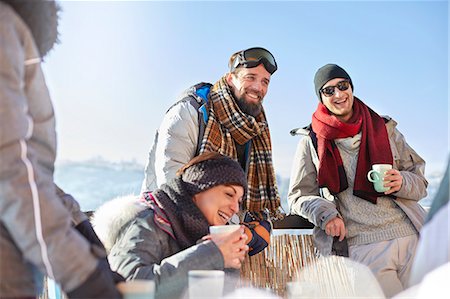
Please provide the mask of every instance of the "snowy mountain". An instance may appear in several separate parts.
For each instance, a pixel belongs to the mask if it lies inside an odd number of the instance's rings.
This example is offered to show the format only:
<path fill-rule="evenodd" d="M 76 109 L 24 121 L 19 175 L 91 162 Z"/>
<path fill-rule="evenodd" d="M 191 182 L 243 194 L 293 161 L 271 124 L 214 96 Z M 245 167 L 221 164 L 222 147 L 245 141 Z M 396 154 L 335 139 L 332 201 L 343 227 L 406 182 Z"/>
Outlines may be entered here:
<path fill-rule="evenodd" d="M 67 161 L 56 164 L 55 172 L 55 182 L 66 192 L 71 194 L 80 204 L 82 211 L 90 211 L 94 210 L 104 202 L 119 196 L 131 194 L 139 194 L 144 174 L 144 168 L 143 166 L 133 162 L 112 163 L 101 159 L 96 159 L 83 162 L 77 162 Z"/>
<path fill-rule="evenodd" d="M 144 166 L 134 162 L 111 162 L 99 158 L 81 162 L 65 161 L 57 164 L 55 172 L 55 180 L 58 185 L 68 193 L 72 194 L 80 203 L 82 210 L 87 211 L 94 210 L 104 202 L 113 198 L 120 196 L 139 193 L 144 175 Z M 443 173 L 435 172 L 426 176 L 429 182 L 428 191 L 428 196 L 419 202 L 424 206 L 430 206 L 435 193 L 437 192 Z M 283 208 L 287 213 L 288 209 L 286 201 L 289 184 L 289 179 L 277 176 L 277 180 Z"/>

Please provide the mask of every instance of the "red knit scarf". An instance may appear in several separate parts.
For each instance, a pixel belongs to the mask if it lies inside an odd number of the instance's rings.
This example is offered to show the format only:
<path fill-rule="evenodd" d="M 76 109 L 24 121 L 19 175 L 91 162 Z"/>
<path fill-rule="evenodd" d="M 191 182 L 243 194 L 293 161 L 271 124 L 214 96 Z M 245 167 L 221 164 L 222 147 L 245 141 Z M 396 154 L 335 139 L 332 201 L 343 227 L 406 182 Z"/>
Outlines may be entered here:
<path fill-rule="evenodd" d="M 320 102 L 317 109 L 314 113 L 312 120 L 312 128 L 317 137 L 317 148 L 319 160 L 318 181 L 320 187 L 327 187 L 333 195 L 339 193 L 348 188 L 347 178 L 341 157 L 338 149 L 333 139 L 352 137 L 361 131 L 362 135 L 361 140 L 353 190 L 354 195 L 376 204 L 377 197 L 384 194 L 375 191 L 372 183 L 367 180 L 367 174 L 373 164 L 393 164 L 392 154 L 384 120 L 377 113 L 372 110 L 356 97 L 354 97 L 353 114 L 350 120 L 346 123 L 342 122 L 335 116 L 330 114 L 327 108 Z"/>

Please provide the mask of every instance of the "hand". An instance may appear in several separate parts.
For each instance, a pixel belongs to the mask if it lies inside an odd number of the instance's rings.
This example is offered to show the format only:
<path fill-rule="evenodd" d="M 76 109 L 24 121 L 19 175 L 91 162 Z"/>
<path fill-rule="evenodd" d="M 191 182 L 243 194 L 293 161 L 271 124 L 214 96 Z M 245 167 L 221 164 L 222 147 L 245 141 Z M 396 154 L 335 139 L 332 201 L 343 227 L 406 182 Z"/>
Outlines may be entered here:
<path fill-rule="evenodd" d="M 391 169 L 387 171 L 386 172 L 384 178 L 384 187 L 389 187 L 391 188 L 387 191 L 383 193 L 387 195 L 398 191 L 401 189 L 403 181 L 403 177 L 399 171 L 395 169 Z"/>
<path fill-rule="evenodd" d="M 241 266 L 249 247 L 246 245 L 247 237 L 244 232 L 244 228 L 242 225 L 240 228 L 232 233 L 226 235 L 220 234 L 209 235 L 208 237 L 217 245 L 223 256 L 224 260 L 224 264 L 225 268 L 234 268 L 239 269 Z"/>
<path fill-rule="evenodd" d="M 346 234 L 346 230 L 345 225 L 342 219 L 338 217 L 335 217 L 326 224 L 325 229 L 326 234 L 330 236 L 339 236 L 339 241 L 343 240 Z"/>

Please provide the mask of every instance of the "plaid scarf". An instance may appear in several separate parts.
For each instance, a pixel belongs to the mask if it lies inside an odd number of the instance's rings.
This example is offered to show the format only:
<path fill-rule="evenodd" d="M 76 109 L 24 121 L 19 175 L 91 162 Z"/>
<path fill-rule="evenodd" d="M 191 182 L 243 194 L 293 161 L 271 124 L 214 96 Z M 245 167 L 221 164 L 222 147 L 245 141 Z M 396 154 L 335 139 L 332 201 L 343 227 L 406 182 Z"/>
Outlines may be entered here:
<path fill-rule="evenodd" d="M 393 164 L 393 159 L 387 132 L 384 120 L 375 112 L 354 96 L 353 114 L 350 120 L 346 123 L 342 122 L 335 116 L 330 114 L 327 108 L 320 102 L 313 115 L 312 122 L 312 128 L 317 137 L 319 164 L 318 177 L 319 187 L 327 187 L 333 195 L 348 189 L 348 183 L 342 160 L 334 139 L 352 137 L 361 131 L 362 134 L 358 158 L 353 191 L 354 195 L 376 204 L 378 196 L 384 195 L 384 193 L 379 193 L 374 190 L 373 184 L 368 181 L 366 176 L 368 172 L 373 164 Z"/>
<path fill-rule="evenodd" d="M 208 101 L 209 109 L 208 121 L 200 148 L 200 153 L 211 151 L 217 152 L 230 157 L 237 161 L 237 154 L 235 142 L 242 145 L 251 140 L 252 144 L 247 178 L 248 184 L 247 198 L 243 203 L 243 210 L 258 212 L 268 208 L 272 215 L 277 215 L 280 202 L 272 160 L 272 154 L 270 134 L 264 111 L 256 118 L 242 112 L 236 103 L 224 76 L 212 86 L 209 94 L 210 100 Z"/>

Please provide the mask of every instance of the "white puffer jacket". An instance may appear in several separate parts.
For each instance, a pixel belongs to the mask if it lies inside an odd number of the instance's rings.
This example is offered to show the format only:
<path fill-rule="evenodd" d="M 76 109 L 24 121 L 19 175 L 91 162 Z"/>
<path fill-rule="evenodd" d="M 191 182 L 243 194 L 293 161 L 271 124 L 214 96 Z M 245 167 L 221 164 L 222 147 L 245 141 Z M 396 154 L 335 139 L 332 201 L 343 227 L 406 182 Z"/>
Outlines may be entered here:
<path fill-rule="evenodd" d="M 141 188 L 141 192 L 152 191 L 159 187 L 170 179 L 174 178 L 178 169 L 188 162 L 195 156 L 197 148 L 199 135 L 199 112 L 187 99 L 194 99 L 200 103 L 204 100 L 196 93 L 197 88 L 207 83 L 200 83 L 189 88 L 180 96 L 179 101 L 170 108 L 165 115 L 161 124 L 155 135 L 154 141 L 149 153 L 148 161 L 145 170 L 145 177 Z"/>

